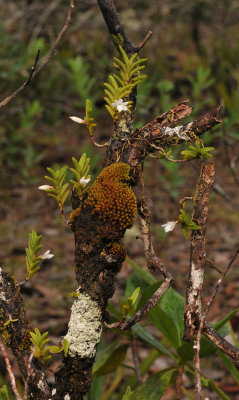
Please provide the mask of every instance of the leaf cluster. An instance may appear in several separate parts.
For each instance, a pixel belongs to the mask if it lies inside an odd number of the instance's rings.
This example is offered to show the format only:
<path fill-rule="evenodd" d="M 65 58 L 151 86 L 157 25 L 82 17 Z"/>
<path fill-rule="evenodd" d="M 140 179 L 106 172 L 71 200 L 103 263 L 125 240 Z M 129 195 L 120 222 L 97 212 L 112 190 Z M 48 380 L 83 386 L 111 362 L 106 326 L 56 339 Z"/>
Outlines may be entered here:
<path fill-rule="evenodd" d="M 33 229 L 32 231 L 29 235 L 28 248 L 26 248 L 26 257 L 27 275 L 26 279 L 30 279 L 40 268 L 39 263 L 41 262 L 42 258 L 42 257 L 38 255 L 39 252 L 42 246 L 40 244 L 42 237 L 42 235 L 37 235 L 37 234 Z"/>
<path fill-rule="evenodd" d="M 133 292 L 131 296 L 127 298 L 127 300 L 123 302 L 122 306 L 121 304 L 122 317 L 125 318 L 128 314 L 132 316 L 135 314 L 135 305 L 140 293 L 140 287 L 137 287 Z"/>
<path fill-rule="evenodd" d="M 9 400 L 8 389 L 6 385 L 3 385 L 0 389 L 0 400 Z"/>
<path fill-rule="evenodd" d="M 74 168 L 70 168 L 70 170 L 74 175 L 76 180 L 70 180 L 70 181 L 73 185 L 75 190 L 79 197 L 81 197 L 82 193 L 82 189 L 84 189 L 87 183 L 85 183 L 81 184 L 80 181 L 82 178 L 89 179 L 91 178 L 91 175 L 88 175 L 90 168 L 90 158 L 86 158 L 86 153 L 84 153 L 78 161 L 73 157 L 72 156 L 72 161 L 74 165 Z"/>
<path fill-rule="evenodd" d="M 48 332 L 44 332 L 42 335 L 40 332 L 36 327 L 35 330 L 35 334 L 34 332 L 30 332 L 31 338 L 31 340 L 35 348 L 34 356 L 35 358 L 39 358 L 43 363 L 47 363 L 52 357 L 49 353 L 50 353 L 50 347 L 46 345 L 49 341 L 49 338 L 47 338 Z"/>
<path fill-rule="evenodd" d="M 190 216 L 182 209 L 180 209 L 180 214 L 178 220 L 181 226 L 182 231 L 186 239 L 190 238 L 189 237 L 189 231 L 192 230 L 197 230 L 201 228 L 199 224 L 198 226 L 195 222 L 193 222 Z"/>
<path fill-rule="evenodd" d="M 67 339 L 63 339 L 61 348 L 60 346 L 47 346 L 48 341 L 49 343 L 49 338 L 47 338 L 48 332 L 44 332 L 42 335 L 40 332 L 36 327 L 35 329 L 35 334 L 34 332 L 30 332 L 31 338 L 31 340 L 35 348 L 34 356 L 35 358 L 39 358 L 44 364 L 48 362 L 52 357 L 50 353 L 54 354 L 57 353 L 64 352 L 64 356 L 66 357 L 68 352 L 69 344 L 68 340 Z"/>
<path fill-rule="evenodd" d="M 201 147 L 201 141 L 197 141 L 194 145 L 190 145 L 188 150 L 185 150 L 181 152 L 181 153 L 186 160 L 190 160 L 198 158 L 201 158 L 206 159 L 212 157 L 212 153 L 211 155 L 209 152 L 214 150 L 214 147 L 205 147 L 202 145 Z"/>
<path fill-rule="evenodd" d="M 57 202 L 61 211 L 63 210 L 63 206 L 70 192 L 70 190 L 68 190 L 69 183 L 64 183 L 64 182 L 66 178 L 68 166 L 65 166 L 60 169 L 54 171 L 52 168 L 48 167 L 47 170 L 51 175 L 52 176 L 45 176 L 45 180 L 46 179 L 52 183 L 53 187 L 51 188 L 46 190 L 49 196 L 54 198 Z"/>
<path fill-rule="evenodd" d="M 139 84 L 147 75 L 140 75 L 140 70 L 146 67 L 144 65 L 140 65 L 148 59 L 139 59 L 137 53 L 133 54 L 129 59 L 123 48 L 119 44 L 119 49 L 122 57 L 122 61 L 114 56 L 114 61 L 113 66 L 117 71 L 117 73 L 111 73 L 109 76 L 109 82 L 104 84 L 106 89 L 104 90 L 106 97 L 104 98 L 106 102 L 106 107 L 113 119 L 115 119 L 118 115 L 118 111 L 112 105 L 115 101 L 120 99 L 124 99 L 128 100 L 130 94 L 135 86 Z M 128 101 L 128 107 L 132 107 L 132 101 Z"/>

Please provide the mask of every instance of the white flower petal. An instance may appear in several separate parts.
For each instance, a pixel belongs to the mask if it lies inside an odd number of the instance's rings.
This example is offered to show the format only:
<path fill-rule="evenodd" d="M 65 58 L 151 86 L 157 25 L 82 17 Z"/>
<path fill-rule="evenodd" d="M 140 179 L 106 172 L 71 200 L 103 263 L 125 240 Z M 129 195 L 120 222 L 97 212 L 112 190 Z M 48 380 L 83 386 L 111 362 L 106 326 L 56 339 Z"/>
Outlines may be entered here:
<path fill-rule="evenodd" d="M 179 221 L 171 221 L 167 222 L 168 223 L 162 225 L 163 228 L 165 232 L 168 232 L 173 230 L 178 222 Z"/>
<path fill-rule="evenodd" d="M 43 259 L 50 259 L 55 256 L 53 255 L 55 254 L 51 254 L 50 251 L 51 250 L 48 250 L 40 257 Z"/>
<path fill-rule="evenodd" d="M 80 179 L 80 184 L 83 185 L 87 184 L 88 182 L 89 184 L 90 178 L 86 179 L 87 178 L 83 177 Z"/>
<path fill-rule="evenodd" d="M 53 186 L 47 185 L 41 185 L 43 186 L 39 186 L 38 189 L 40 190 L 44 190 L 45 191 L 49 189 L 54 189 Z"/>
<path fill-rule="evenodd" d="M 82 124 L 85 124 L 86 123 L 83 119 L 73 116 L 68 117 L 75 122 Z"/>
<path fill-rule="evenodd" d="M 127 108 L 128 102 L 126 101 L 127 102 L 123 102 L 123 99 L 118 99 L 120 100 L 115 100 L 112 104 L 113 107 L 116 107 L 119 112 L 124 111 L 128 111 L 128 106 Z"/>

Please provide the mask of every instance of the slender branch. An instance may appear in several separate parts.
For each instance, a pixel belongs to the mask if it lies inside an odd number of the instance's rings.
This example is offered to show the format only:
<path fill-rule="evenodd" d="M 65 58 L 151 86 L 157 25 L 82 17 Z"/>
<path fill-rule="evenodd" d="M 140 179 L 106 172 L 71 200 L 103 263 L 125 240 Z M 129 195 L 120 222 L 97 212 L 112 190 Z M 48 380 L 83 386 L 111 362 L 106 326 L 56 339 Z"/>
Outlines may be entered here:
<path fill-rule="evenodd" d="M 27 375 L 25 380 L 24 391 L 24 395 L 23 400 L 27 400 L 28 394 L 29 380 L 31 373 L 31 365 L 34 354 L 34 349 L 33 349 L 29 357 L 27 368 Z"/>
<path fill-rule="evenodd" d="M 239 348 L 238 348 L 230 343 L 224 338 L 214 329 L 205 322 L 204 325 L 203 330 L 203 334 L 214 344 L 222 351 L 227 355 L 237 362 L 239 363 Z"/>
<path fill-rule="evenodd" d="M 176 146 L 178 144 L 187 141 L 195 141 L 195 137 L 197 137 L 213 127 L 221 121 L 221 106 L 217 107 L 208 113 L 192 122 L 179 126 L 174 127 L 177 121 L 190 115 L 192 108 L 187 105 L 186 102 L 182 102 L 171 109 L 148 124 L 138 130 L 130 137 L 128 145 L 123 153 L 122 161 L 127 162 L 134 167 L 143 161 L 147 155 L 155 151 L 152 146 L 154 144 L 164 149 L 168 147 Z M 119 148 L 125 146 L 125 144 L 118 143 Z M 111 158 L 115 158 L 115 154 L 110 154 Z"/>
<path fill-rule="evenodd" d="M 54 56 L 59 46 L 61 40 L 69 25 L 71 21 L 71 18 L 72 10 L 74 7 L 74 0 L 70 0 L 70 5 L 68 11 L 66 20 L 64 25 L 62 29 L 58 35 L 56 40 L 52 48 L 49 52 L 45 59 L 40 66 L 36 69 L 35 68 L 37 64 L 39 56 L 39 50 L 33 67 L 32 68 L 29 78 L 15 91 L 9 96 L 0 102 L 0 108 L 4 106 L 5 106 L 24 90 L 28 85 L 39 73 L 48 63 Z"/>
<path fill-rule="evenodd" d="M 176 379 L 176 391 L 175 398 L 176 400 L 180 400 L 182 397 L 182 384 L 183 372 L 184 372 L 182 367 L 180 366 L 179 365 L 178 372 Z"/>
<path fill-rule="evenodd" d="M 226 135 L 227 132 L 226 131 L 225 124 L 222 125 L 223 129 L 223 133 L 224 135 L 223 140 L 225 151 L 226 158 L 229 169 L 234 179 L 234 180 L 238 187 L 239 185 L 239 180 L 238 175 L 236 171 L 235 164 L 235 159 L 233 160 L 231 156 L 229 151 L 229 147 Z"/>
<path fill-rule="evenodd" d="M 125 31 L 124 27 L 116 10 L 113 0 L 98 0 L 98 3 L 112 39 L 116 47 L 118 48 L 120 41 L 120 36 L 123 40 L 123 41 L 122 45 L 128 56 L 138 51 L 138 49 L 129 39 L 125 32 Z M 117 38 L 119 38 L 119 42 L 117 42 Z"/>
<path fill-rule="evenodd" d="M 154 306 L 167 290 L 169 287 L 173 279 L 172 275 L 169 272 L 166 267 L 156 255 L 155 255 L 151 239 L 150 230 L 149 215 L 149 211 L 144 198 L 142 200 L 141 206 L 138 209 L 140 217 L 141 230 L 142 236 L 143 242 L 144 240 L 145 256 L 148 267 L 151 271 L 159 270 L 163 275 L 165 279 L 161 285 L 143 307 L 132 318 L 121 324 L 120 329 L 123 331 L 128 329 L 143 318 Z"/>
<path fill-rule="evenodd" d="M 14 278 L 4 271 L 2 267 L 0 269 L 0 290 L 1 294 L 0 299 L 0 306 L 1 310 L 0 321 L 0 325 L 4 327 L 5 339 L 7 345 L 11 350 L 18 364 L 19 369 L 25 378 L 26 380 L 28 376 L 28 384 L 34 400 L 41 400 L 49 398 L 50 390 L 44 374 L 40 369 L 39 365 L 33 361 L 29 367 L 29 358 L 32 352 L 31 345 L 30 327 L 26 315 L 22 297 L 19 286 Z"/>
<path fill-rule="evenodd" d="M 151 37 L 153 33 L 151 32 L 153 31 L 149 31 L 143 40 L 139 45 L 138 47 L 138 51 L 140 51 Z"/>
<path fill-rule="evenodd" d="M 137 351 L 137 346 L 136 341 L 134 336 L 132 336 L 131 339 L 131 346 L 132 354 L 134 365 L 135 374 L 136 374 L 138 381 L 139 384 L 142 384 L 142 377 L 141 375 L 139 361 Z"/>
<path fill-rule="evenodd" d="M 31 69 L 31 71 L 29 77 L 25 83 L 24 84 L 25 87 L 29 84 L 32 79 L 33 74 L 36 68 L 39 58 L 40 52 L 40 47 L 37 52 L 37 53 L 34 64 Z"/>
<path fill-rule="evenodd" d="M 200 230 L 196 230 L 192 231 L 191 239 L 190 262 L 189 273 L 186 296 L 186 302 L 184 316 L 184 333 L 183 338 L 185 341 L 189 341 L 193 340 L 194 335 L 198 328 L 201 317 L 201 310 L 202 306 L 201 301 L 201 296 L 203 283 L 204 267 L 206 257 L 205 242 L 209 205 L 210 193 L 212 188 L 214 176 L 214 164 L 206 164 L 202 161 L 201 166 L 200 176 L 199 176 L 194 197 L 195 204 L 193 216 L 193 221 L 201 226 Z"/>
<path fill-rule="evenodd" d="M 205 322 L 208 313 L 213 302 L 225 276 L 226 275 L 236 259 L 239 253 L 239 246 L 236 251 L 227 266 L 222 273 L 215 286 L 212 294 L 210 298 L 207 303 L 206 308 L 203 314 L 200 324 L 198 332 L 199 341 L 202 333 L 210 339 L 214 343 L 224 352 L 231 357 L 237 361 L 239 361 L 239 349 L 232 345 L 223 338 Z"/>
<path fill-rule="evenodd" d="M 19 394 L 16 386 L 16 382 L 9 359 L 3 343 L 1 339 L 0 340 L 0 348 L 2 352 L 5 362 L 8 373 L 10 378 L 10 382 L 12 390 L 17 400 L 21 400 L 21 398 Z"/>

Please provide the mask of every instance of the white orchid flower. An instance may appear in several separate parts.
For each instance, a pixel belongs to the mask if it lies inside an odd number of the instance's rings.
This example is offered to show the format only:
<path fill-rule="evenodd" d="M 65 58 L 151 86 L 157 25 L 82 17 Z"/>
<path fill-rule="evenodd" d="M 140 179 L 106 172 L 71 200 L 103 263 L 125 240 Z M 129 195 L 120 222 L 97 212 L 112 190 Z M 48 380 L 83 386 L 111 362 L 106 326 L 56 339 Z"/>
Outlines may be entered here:
<path fill-rule="evenodd" d="M 75 122 L 78 123 L 82 124 L 86 124 L 86 121 L 80 118 L 73 116 L 68 117 Z"/>
<path fill-rule="evenodd" d="M 88 178 L 82 177 L 80 180 L 80 185 L 84 185 L 89 183 L 90 179 L 91 178 L 86 179 Z"/>
<path fill-rule="evenodd" d="M 162 225 L 163 228 L 166 233 L 173 230 L 178 222 L 179 221 L 171 221 L 167 222 L 168 223 Z"/>
<path fill-rule="evenodd" d="M 38 189 L 41 190 L 45 191 L 50 189 L 54 189 L 53 186 L 47 185 L 41 185 L 43 186 L 39 186 Z"/>
<path fill-rule="evenodd" d="M 127 108 L 128 102 L 126 101 L 127 102 L 123 102 L 123 99 L 118 99 L 120 100 L 115 100 L 112 104 L 112 106 L 117 108 L 118 112 L 124 111 L 128 111 L 128 106 Z"/>
<path fill-rule="evenodd" d="M 53 255 L 55 254 L 51 254 L 50 251 L 50 250 L 48 250 L 40 257 L 44 260 L 45 259 L 50 259 L 55 256 Z"/>

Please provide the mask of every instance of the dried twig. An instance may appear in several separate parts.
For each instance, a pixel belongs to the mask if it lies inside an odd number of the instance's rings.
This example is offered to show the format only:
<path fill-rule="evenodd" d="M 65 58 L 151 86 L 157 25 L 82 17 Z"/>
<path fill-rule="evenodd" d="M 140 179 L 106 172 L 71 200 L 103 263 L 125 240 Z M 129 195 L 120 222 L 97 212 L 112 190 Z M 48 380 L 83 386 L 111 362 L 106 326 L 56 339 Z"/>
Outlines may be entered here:
<path fill-rule="evenodd" d="M 206 164 L 202 161 L 200 175 L 197 183 L 195 196 L 194 197 L 195 204 L 193 216 L 193 221 L 201 226 L 200 230 L 196 230 L 192 231 L 191 240 L 190 263 L 189 273 L 186 296 L 186 302 L 184 316 L 184 334 L 183 339 L 186 341 L 192 341 L 195 333 L 198 328 L 201 315 L 201 296 L 203 283 L 204 267 L 206 256 L 205 243 L 205 239 L 207 224 L 210 192 L 212 187 L 214 175 L 214 164 Z"/>
<path fill-rule="evenodd" d="M 36 68 L 39 58 L 40 52 L 40 47 L 37 52 L 37 53 L 34 64 L 31 69 L 31 71 L 29 77 L 25 83 L 24 84 L 25 87 L 29 84 L 32 79 L 33 74 Z"/>
<path fill-rule="evenodd" d="M 198 337 L 203 333 L 224 352 L 231 357 L 237 361 L 239 361 L 239 349 L 229 343 L 223 338 L 221 338 L 219 334 L 205 322 L 207 315 L 219 289 L 225 276 L 226 275 L 236 259 L 239 253 L 239 246 L 236 251 L 227 266 L 221 274 L 221 276 L 218 280 L 215 286 L 212 294 L 210 298 L 207 303 L 206 308 L 203 314 L 200 324 L 198 332 Z"/>
<path fill-rule="evenodd" d="M 21 400 L 21 398 L 18 392 L 16 385 L 16 381 L 14 375 L 12 371 L 11 365 L 4 345 L 1 339 L 0 340 L 0 348 L 2 352 L 5 362 L 8 373 L 10 378 L 10 382 L 12 390 L 17 400 Z"/>
<path fill-rule="evenodd" d="M 150 38 L 152 35 L 153 34 L 152 31 L 149 31 L 143 40 L 139 45 L 138 47 L 138 51 L 140 51 L 144 46 Z"/>
<path fill-rule="evenodd" d="M 183 368 L 179 366 L 178 371 L 177 377 L 176 380 L 176 391 L 175 398 L 176 400 L 180 400 L 182 397 L 182 382 L 183 372 Z"/>
<path fill-rule="evenodd" d="M 54 56 L 58 48 L 60 42 L 70 23 L 71 19 L 72 10 L 74 7 L 74 0 L 70 0 L 70 5 L 68 11 L 66 20 L 64 25 L 62 29 L 58 35 L 56 40 L 52 48 L 49 52 L 47 56 L 40 66 L 36 69 L 33 66 L 31 70 L 29 78 L 15 91 L 9 96 L 5 98 L 1 103 L 0 101 L 0 108 L 7 105 L 10 101 L 11 101 L 27 87 L 30 82 L 34 79 L 45 66 Z M 34 64 L 36 68 L 36 66 L 38 59 L 39 55 L 38 53 L 38 58 L 37 56 Z"/>
<path fill-rule="evenodd" d="M 204 324 L 203 330 L 203 334 L 222 351 L 238 363 L 239 363 L 239 348 L 235 346 L 230 343 L 224 338 L 206 322 Z"/>
<path fill-rule="evenodd" d="M 142 377 L 141 375 L 139 361 L 137 351 L 137 346 L 136 341 L 134 336 L 132 336 L 131 339 L 131 346 L 132 354 L 134 365 L 135 374 L 136 374 L 138 381 L 139 384 L 142 384 Z"/>
<path fill-rule="evenodd" d="M 156 255 L 155 255 L 151 239 L 149 221 L 149 212 L 144 198 L 141 204 L 138 211 L 139 211 L 142 237 L 144 242 L 145 254 L 146 259 L 148 267 L 151 271 L 159 270 L 163 275 L 165 279 L 161 286 L 159 287 L 153 295 L 147 302 L 142 309 L 137 312 L 132 318 L 121 324 L 120 329 L 121 331 L 128 329 L 133 325 L 139 321 L 149 312 L 168 289 L 173 279 L 172 275 L 169 272 L 166 267 Z"/>
<path fill-rule="evenodd" d="M 28 394 L 28 385 L 31 373 L 31 365 L 34 354 L 34 349 L 33 349 L 29 357 L 27 368 L 27 375 L 25 381 L 24 389 L 24 393 L 23 400 L 27 400 Z"/>

